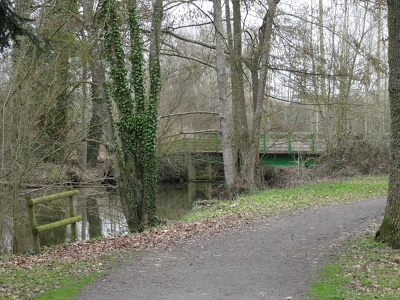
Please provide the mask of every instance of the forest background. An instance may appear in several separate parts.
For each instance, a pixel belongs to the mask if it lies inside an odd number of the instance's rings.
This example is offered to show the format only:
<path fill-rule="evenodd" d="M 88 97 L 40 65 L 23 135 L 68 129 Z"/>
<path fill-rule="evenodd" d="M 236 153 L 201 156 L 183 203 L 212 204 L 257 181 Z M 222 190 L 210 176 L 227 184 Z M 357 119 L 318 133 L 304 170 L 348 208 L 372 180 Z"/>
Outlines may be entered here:
<path fill-rule="evenodd" d="M 141 162 L 137 157 L 157 149 L 159 180 L 182 176 L 187 170 L 182 164 L 182 157 L 167 149 L 183 136 L 221 133 L 224 154 L 225 180 L 228 187 L 237 186 L 245 190 L 263 186 L 270 177 L 322 177 L 385 173 L 388 165 L 389 131 L 386 1 L 350 1 L 346 0 L 318 1 L 224 1 L 217 10 L 216 1 L 96 1 L 92 0 L 44 1 L 14 1 L 14 12 L 32 21 L 25 24 L 37 36 L 38 47 L 27 37 L 19 37 L 19 42 L 1 54 L 0 68 L 1 138 L 1 190 L 0 233 L 13 232 L 13 252 L 18 252 L 18 240 L 25 215 L 24 196 L 48 186 L 58 186 L 73 182 L 99 183 L 114 170 L 119 180 L 125 175 L 120 160 L 119 148 L 125 143 L 121 136 L 125 105 L 120 106 L 117 91 L 123 90 L 130 97 L 134 110 L 147 113 L 134 114 L 133 122 L 150 125 L 141 137 L 151 137 L 157 131 L 156 144 L 135 144 L 133 161 L 135 166 Z M 288 135 L 309 136 L 314 135 L 321 153 L 318 164 L 309 171 L 304 169 L 273 171 L 258 166 L 259 137 L 263 134 L 277 138 Z M 152 81 L 151 53 L 155 53 L 162 72 L 155 99 L 151 101 Z M 148 205 L 138 223 L 132 222 L 132 228 L 151 225 L 154 208 Z M 144 99 L 150 100 L 143 107 L 139 105 L 136 75 L 140 73 Z M 108 34 L 119 32 L 107 45 L 107 26 L 117 19 L 118 23 Z M 134 54 L 139 52 L 143 61 L 139 71 L 134 71 Z M 113 67 L 121 62 L 132 73 L 113 72 Z M 114 18 L 102 5 L 107 2 L 114 3 Z M 127 80 L 125 86 L 118 89 L 115 79 L 120 76 Z M 132 27 L 137 29 L 138 43 L 133 43 Z M 134 6 L 137 25 L 130 19 Z M 117 40 L 122 54 L 117 56 Z M 152 111 L 149 102 L 157 108 Z"/>

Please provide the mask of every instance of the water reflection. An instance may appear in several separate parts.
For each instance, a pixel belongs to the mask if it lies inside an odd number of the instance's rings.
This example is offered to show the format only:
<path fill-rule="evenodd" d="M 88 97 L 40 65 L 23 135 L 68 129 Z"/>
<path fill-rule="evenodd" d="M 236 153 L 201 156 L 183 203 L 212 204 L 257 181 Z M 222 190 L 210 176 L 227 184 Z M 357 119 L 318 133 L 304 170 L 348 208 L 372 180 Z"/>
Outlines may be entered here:
<path fill-rule="evenodd" d="M 210 199 L 211 198 L 212 184 L 211 182 L 192 182 L 176 185 L 170 185 L 164 184 L 159 186 L 158 195 L 158 206 L 157 215 L 162 219 L 175 220 L 179 219 L 191 209 L 194 201 Z"/>
<path fill-rule="evenodd" d="M 74 196 L 76 214 L 82 216 L 82 221 L 77 224 L 78 239 L 85 240 L 101 237 L 108 237 L 128 233 L 127 223 L 123 215 L 117 192 L 108 190 L 103 186 L 99 186 L 94 188 L 79 188 L 81 194 Z M 180 218 L 190 210 L 194 201 L 210 199 L 212 191 L 212 184 L 209 182 L 193 182 L 177 185 L 165 184 L 159 185 L 158 194 L 158 209 L 157 213 L 160 219 L 164 219 L 175 220 Z M 42 205 L 39 204 L 35 214 L 38 225 L 46 224 L 60 220 L 67 217 L 68 213 L 66 201 L 57 201 Z M 71 240 L 70 226 L 58 228 L 44 232 L 40 234 L 40 242 L 42 246 L 62 243 Z M 10 230 L 4 230 L 4 228 L 12 228 L 12 218 L 9 217 L 2 221 L 8 226 L 2 226 L 3 230 L 0 237 L 0 248 L 3 252 L 10 253 L 12 248 L 12 235 Z M 20 224 L 21 231 L 18 235 L 25 241 L 20 251 L 24 252 L 32 248 L 31 236 L 26 218 L 26 224 Z M 37 197 L 57 193 L 66 190 L 62 189 L 42 191 L 39 195 L 31 195 Z"/>
<path fill-rule="evenodd" d="M 2 219 L 3 224 L 0 224 L 0 254 L 3 253 L 11 253 L 12 251 L 12 236 L 11 232 L 12 224 L 12 218 L 8 216 L 5 216 L 3 220 Z"/>
<path fill-rule="evenodd" d="M 128 232 L 127 228 L 127 224 L 122 211 L 117 193 L 112 191 L 110 192 L 102 187 L 94 189 L 81 188 L 80 191 L 77 210 L 77 214 L 83 215 L 83 221 L 79 223 L 78 232 L 82 232 L 81 237 L 82 240 L 113 236 L 120 234 L 124 234 Z"/>

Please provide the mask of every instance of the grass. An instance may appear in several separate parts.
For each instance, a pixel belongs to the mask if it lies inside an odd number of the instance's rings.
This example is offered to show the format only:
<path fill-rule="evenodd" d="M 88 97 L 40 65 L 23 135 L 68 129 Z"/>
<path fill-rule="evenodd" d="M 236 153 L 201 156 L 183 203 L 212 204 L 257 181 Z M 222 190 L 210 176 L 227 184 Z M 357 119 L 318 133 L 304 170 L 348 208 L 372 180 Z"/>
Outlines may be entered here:
<path fill-rule="evenodd" d="M 356 299 L 360 300 L 367 299 L 378 299 L 395 300 L 400 299 L 400 283 L 399 279 L 400 271 L 400 251 L 392 249 L 380 243 L 375 242 L 373 238 L 365 239 L 359 238 L 355 238 L 345 242 L 338 254 L 329 262 L 324 266 L 318 275 L 318 279 L 313 283 L 309 292 L 310 299 Z"/>
<path fill-rule="evenodd" d="M 101 273 L 94 273 L 96 274 L 91 274 L 85 277 L 78 278 L 67 276 L 69 277 L 59 281 L 59 285 L 56 289 L 52 289 L 48 290 L 42 294 L 41 294 L 33 299 L 38 300 L 49 300 L 47 299 L 58 300 L 68 299 L 72 298 L 78 294 L 80 289 L 85 286 L 90 282 L 99 277 Z"/>
<path fill-rule="evenodd" d="M 270 214 L 318 205 L 344 202 L 359 199 L 381 196 L 386 194 L 388 186 L 386 176 L 370 176 L 368 177 L 358 177 L 344 181 L 324 182 L 284 189 L 271 189 L 262 191 L 252 192 L 240 197 L 234 201 L 218 201 L 209 206 L 196 206 L 190 213 L 183 217 L 184 220 L 196 220 L 208 217 L 224 215 L 238 212 L 249 215 L 254 214 Z"/>
<path fill-rule="evenodd" d="M 111 271 L 116 265 L 116 259 L 109 254 L 103 256 L 83 261 L 81 260 L 68 260 L 56 259 L 44 262 L 39 258 L 37 262 L 26 264 L 23 260 L 14 265 L 5 263 L 0 266 L 0 299 L 19 299 L 54 300 L 69 299 L 77 295 L 80 289 L 98 277 Z M 124 257 L 118 254 L 119 259 Z"/>

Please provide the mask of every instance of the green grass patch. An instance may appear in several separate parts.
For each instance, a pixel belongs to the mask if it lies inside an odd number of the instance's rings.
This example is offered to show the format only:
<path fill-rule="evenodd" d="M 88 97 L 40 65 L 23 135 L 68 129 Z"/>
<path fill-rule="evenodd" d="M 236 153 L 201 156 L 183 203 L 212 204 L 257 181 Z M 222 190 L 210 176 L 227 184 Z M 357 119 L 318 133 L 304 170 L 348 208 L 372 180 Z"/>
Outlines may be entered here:
<path fill-rule="evenodd" d="M 322 205 L 332 203 L 337 203 L 350 201 L 358 199 L 368 198 L 386 195 L 388 187 L 388 180 L 386 176 L 370 176 L 366 177 L 358 177 L 344 181 L 324 182 L 283 189 L 271 189 L 262 191 L 252 192 L 240 197 L 234 201 L 214 201 L 211 206 L 195 206 L 191 212 L 184 216 L 183 220 L 195 220 L 234 213 L 251 214 L 269 214 L 297 209 L 317 205 Z"/>
<path fill-rule="evenodd" d="M 74 277 L 73 278 L 69 276 L 59 281 L 59 285 L 55 289 L 51 289 L 44 292 L 38 296 L 34 297 L 35 300 L 49 300 L 47 299 L 55 300 L 59 300 L 68 299 L 72 298 L 78 294 L 80 289 L 87 285 L 90 282 L 99 277 L 102 273 L 92 273 L 92 274 L 78 278 Z"/>
<path fill-rule="evenodd" d="M 115 260 L 109 253 L 94 259 L 90 258 L 84 261 L 80 260 L 69 260 L 65 261 L 56 259 L 50 261 L 46 259 L 41 259 L 39 255 L 33 260 L 28 261 L 20 260 L 17 264 L 11 263 L 7 263 L 6 259 L 2 260 L 0 266 L 0 299 L 36 299 L 40 300 L 49 299 L 58 300 L 71 298 L 78 294 L 79 290 L 89 282 L 113 269 L 116 265 Z M 121 254 L 117 257 L 121 258 Z"/>
<path fill-rule="evenodd" d="M 367 239 L 355 238 L 345 242 L 338 254 L 322 268 L 315 281 L 310 288 L 309 295 L 309 299 L 382 299 L 393 300 L 400 299 L 400 251 L 392 249 L 380 243 L 375 242 L 373 238 Z"/>

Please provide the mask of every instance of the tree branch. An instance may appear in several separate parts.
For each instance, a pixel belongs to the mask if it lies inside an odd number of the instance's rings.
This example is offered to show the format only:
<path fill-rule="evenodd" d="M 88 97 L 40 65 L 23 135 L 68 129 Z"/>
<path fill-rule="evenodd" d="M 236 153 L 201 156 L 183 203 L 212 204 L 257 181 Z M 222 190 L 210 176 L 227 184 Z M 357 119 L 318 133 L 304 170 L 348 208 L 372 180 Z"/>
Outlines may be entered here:
<path fill-rule="evenodd" d="M 182 116 L 186 115 L 201 114 L 215 115 L 219 115 L 220 114 L 216 112 L 200 111 L 194 111 L 192 112 L 187 112 L 177 113 L 165 115 L 159 116 L 159 119 L 174 117 Z"/>
<path fill-rule="evenodd" d="M 209 67 L 215 69 L 215 66 L 213 65 L 196 58 L 183 55 L 179 53 L 174 53 L 162 52 L 161 54 L 165 56 L 170 56 L 183 58 L 189 60 L 194 61 L 201 64 Z"/>
<path fill-rule="evenodd" d="M 163 34 L 167 34 L 178 39 L 182 41 L 199 45 L 204 47 L 207 48 L 215 50 L 216 48 L 215 46 L 205 43 L 195 40 L 179 35 L 175 33 L 170 30 L 167 29 L 162 31 Z"/>

